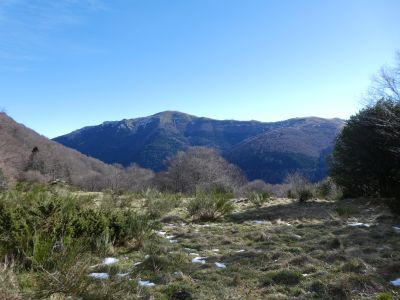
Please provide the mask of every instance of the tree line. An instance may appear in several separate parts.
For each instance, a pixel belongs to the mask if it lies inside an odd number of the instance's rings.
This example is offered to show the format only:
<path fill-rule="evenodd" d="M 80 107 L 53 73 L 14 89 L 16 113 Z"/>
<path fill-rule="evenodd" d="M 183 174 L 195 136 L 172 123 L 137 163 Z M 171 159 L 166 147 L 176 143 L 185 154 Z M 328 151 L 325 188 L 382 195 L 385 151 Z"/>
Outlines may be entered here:
<path fill-rule="evenodd" d="M 367 96 L 368 104 L 356 114 L 350 117 L 342 131 L 337 138 L 331 159 L 331 174 L 334 179 L 343 189 L 344 197 L 372 197 L 383 198 L 395 212 L 400 213 L 400 53 L 399 51 L 395 67 L 383 67 L 373 83 Z"/>

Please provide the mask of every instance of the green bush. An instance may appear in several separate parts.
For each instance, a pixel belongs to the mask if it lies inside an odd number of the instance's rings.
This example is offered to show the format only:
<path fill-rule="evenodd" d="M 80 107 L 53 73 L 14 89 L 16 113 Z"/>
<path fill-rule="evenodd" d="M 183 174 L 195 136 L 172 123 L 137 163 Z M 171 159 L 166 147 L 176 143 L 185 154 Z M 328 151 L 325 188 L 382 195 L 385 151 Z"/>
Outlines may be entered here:
<path fill-rule="evenodd" d="M 262 206 L 263 204 L 267 202 L 267 201 L 270 197 L 270 194 L 266 192 L 261 193 L 253 192 L 252 192 L 247 195 L 247 199 L 253 204 L 258 207 Z"/>
<path fill-rule="evenodd" d="M 300 203 L 303 203 L 307 201 L 308 200 L 313 198 L 313 194 L 311 190 L 307 188 L 303 189 L 298 192 L 298 199 Z"/>
<path fill-rule="evenodd" d="M 181 195 L 179 194 L 162 193 L 155 190 L 149 189 L 144 193 L 145 201 L 145 205 L 146 209 L 151 217 L 155 218 L 159 218 L 163 216 L 169 212 L 173 209 L 180 206 L 181 202 Z"/>
<path fill-rule="evenodd" d="M 335 210 L 340 217 L 344 217 L 347 218 L 354 214 L 355 212 L 353 208 L 349 206 L 338 206 Z"/>
<path fill-rule="evenodd" d="M 384 292 L 385 293 L 380 293 L 376 296 L 376 300 L 393 300 L 392 296 L 388 293 Z"/>
<path fill-rule="evenodd" d="M 158 225 L 149 215 L 145 214 L 138 213 L 134 211 L 130 210 L 122 211 L 114 212 L 111 216 L 110 225 L 111 237 L 113 242 L 119 244 L 130 242 L 133 242 L 134 248 L 139 248 L 143 247 L 144 242 L 149 239 L 153 237 L 155 228 L 158 229 Z"/>
<path fill-rule="evenodd" d="M 315 185 L 315 196 L 322 199 L 337 200 L 341 199 L 343 195 L 342 191 L 340 187 L 336 185 L 332 179 L 328 177 L 328 178 L 325 179 L 319 182 Z"/>
<path fill-rule="evenodd" d="M 111 211 L 99 208 L 94 205 L 89 206 L 87 198 L 72 197 L 70 193 L 58 193 L 39 186 L 35 186 L 28 189 L 24 188 L 23 192 L 17 189 L 0 195 L 0 257 L 7 255 L 15 258 L 29 268 L 34 261 L 48 269 L 54 269 L 57 255 L 69 251 L 77 243 L 86 247 L 81 251 L 89 251 L 104 255 L 112 244 L 119 244 L 132 241 L 136 247 L 141 247 L 146 239 L 151 237 L 157 225 L 148 215 L 139 214 L 131 210 L 126 210 L 119 209 Z"/>
<path fill-rule="evenodd" d="M 198 220 L 203 221 L 210 221 L 215 220 L 227 214 L 231 213 L 234 209 L 234 205 L 232 201 L 233 196 L 232 194 L 223 192 L 219 190 L 215 190 L 210 192 L 197 191 L 195 198 L 191 199 L 188 204 L 187 208 L 189 215 Z"/>

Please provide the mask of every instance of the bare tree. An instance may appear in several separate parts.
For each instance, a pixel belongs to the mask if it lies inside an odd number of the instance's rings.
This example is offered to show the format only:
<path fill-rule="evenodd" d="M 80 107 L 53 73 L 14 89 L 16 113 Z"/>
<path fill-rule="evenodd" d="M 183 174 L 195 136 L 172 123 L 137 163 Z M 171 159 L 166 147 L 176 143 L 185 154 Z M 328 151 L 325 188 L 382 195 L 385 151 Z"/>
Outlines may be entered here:
<path fill-rule="evenodd" d="M 374 130 L 382 136 L 389 140 L 400 140 L 400 121 L 399 117 L 400 101 L 400 50 L 396 54 L 396 62 L 394 66 L 384 66 L 374 78 L 366 98 L 366 108 L 374 108 L 375 112 L 368 115 L 368 117 L 363 120 L 363 125 L 367 127 L 374 127 Z M 389 150 L 400 157 L 400 146 L 395 145 L 391 145 Z"/>
<path fill-rule="evenodd" d="M 373 79 L 372 85 L 369 89 L 366 99 L 367 104 L 371 105 L 375 104 L 378 100 L 383 99 L 390 100 L 396 102 L 400 102 L 400 50 L 396 54 L 396 61 L 394 66 L 390 67 L 386 66 L 382 67 L 377 75 Z"/>
<path fill-rule="evenodd" d="M 215 150 L 203 147 L 194 147 L 185 152 L 178 152 L 177 155 L 168 161 L 168 171 L 162 174 L 163 178 L 160 181 L 172 191 L 189 193 L 193 193 L 197 187 L 206 188 L 217 187 L 221 187 L 233 190 L 240 186 L 244 182 L 246 181 L 239 168 L 231 164 L 219 155 Z"/>

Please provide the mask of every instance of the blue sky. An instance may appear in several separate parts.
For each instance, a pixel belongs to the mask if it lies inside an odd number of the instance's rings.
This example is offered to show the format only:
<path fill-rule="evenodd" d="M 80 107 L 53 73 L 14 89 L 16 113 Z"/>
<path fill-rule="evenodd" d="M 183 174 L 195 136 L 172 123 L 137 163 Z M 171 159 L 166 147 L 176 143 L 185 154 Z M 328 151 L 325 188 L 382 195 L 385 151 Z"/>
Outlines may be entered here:
<path fill-rule="evenodd" d="M 366 91 L 371 77 L 383 65 L 393 64 L 396 50 L 400 49 L 399 19 L 400 0 L 341 0 L 331 1 L 309 0 L 172 0 L 0 0 L 0 106 L 16 120 L 49 137 L 54 137 L 84 126 L 98 124 L 104 121 L 150 115 L 165 110 L 177 110 L 200 116 L 222 119 L 273 121 L 310 115 L 347 118 L 359 109 L 362 93 Z"/>

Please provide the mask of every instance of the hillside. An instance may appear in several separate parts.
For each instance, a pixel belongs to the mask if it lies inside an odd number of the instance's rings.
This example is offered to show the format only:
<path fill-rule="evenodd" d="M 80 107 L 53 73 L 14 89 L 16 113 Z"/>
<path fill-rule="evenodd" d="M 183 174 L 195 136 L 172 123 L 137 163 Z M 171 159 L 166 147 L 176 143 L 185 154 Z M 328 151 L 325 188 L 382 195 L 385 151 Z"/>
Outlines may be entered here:
<path fill-rule="evenodd" d="M 249 178 L 262 178 L 268 182 L 273 183 L 278 183 L 282 181 L 290 170 L 300 170 L 310 178 L 315 181 L 322 179 L 326 174 L 326 157 L 331 151 L 333 146 L 333 142 L 343 125 L 343 121 L 339 119 L 333 119 L 329 120 L 318 118 L 298 118 L 291 126 L 279 128 L 262 133 L 254 137 L 245 140 L 234 147 L 227 155 L 230 160 L 246 171 Z"/>
<path fill-rule="evenodd" d="M 26 193 L 0 193 L 0 207 L 13 218 L 13 224 L 23 224 L 24 232 L 31 233 L 15 243 L 23 244 L 4 243 L 5 262 L 10 253 L 14 254 L 16 267 L 0 266 L 0 299 L 276 299 L 332 299 L 355 300 L 399 299 L 399 287 L 393 284 L 400 274 L 400 237 L 399 218 L 390 213 L 381 200 L 361 199 L 345 199 L 339 201 L 316 199 L 301 204 L 295 199 L 271 198 L 263 205 L 255 207 L 247 198 L 228 200 L 234 211 L 213 221 L 200 221 L 191 214 L 191 204 L 197 198 L 182 198 L 178 195 L 164 194 L 136 194 L 84 193 L 51 186 L 45 193 L 36 190 Z M 35 263 L 28 271 L 22 264 L 27 260 L 16 255 L 19 246 L 31 253 L 34 244 L 40 251 L 33 252 Z M 11 226 L 9 222 L 0 222 L 2 237 L 19 237 L 20 227 Z M 70 236 L 65 236 L 58 228 L 66 228 Z M 151 219 L 137 212 L 153 214 Z M 84 249 L 81 244 L 92 246 Z"/>
<path fill-rule="evenodd" d="M 126 166 L 134 162 L 144 167 L 159 171 L 165 169 L 165 160 L 180 150 L 184 150 L 192 146 L 204 146 L 214 148 L 220 151 L 224 157 L 241 167 L 249 179 L 261 178 L 270 182 L 280 182 L 289 173 L 297 170 L 307 174 L 314 179 L 319 179 L 326 174 L 324 163 L 320 163 L 326 153 L 344 122 L 338 119 L 304 118 L 298 118 L 277 122 L 270 122 L 223 120 L 217 120 L 195 116 L 173 111 L 166 111 L 148 117 L 110 122 L 105 122 L 101 125 L 82 128 L 66 135 L 55 138 L 57 142 L 108 163 L 119 163 Z"/>
<path fill-rule="evenodd" d="M 80 153 L 76 150 L 70 149 L 39 134 L 23 125 L 16 122 L 4 113 L 0 113 L 0 167 L 8 179 L 13 183 L 17 178 L 50 180 L 53 179 L 63 179 L 72 183 L 79 185 L 85 182 L 98 180 L 106 175 L 111 173 L 114 167 Z"/>

